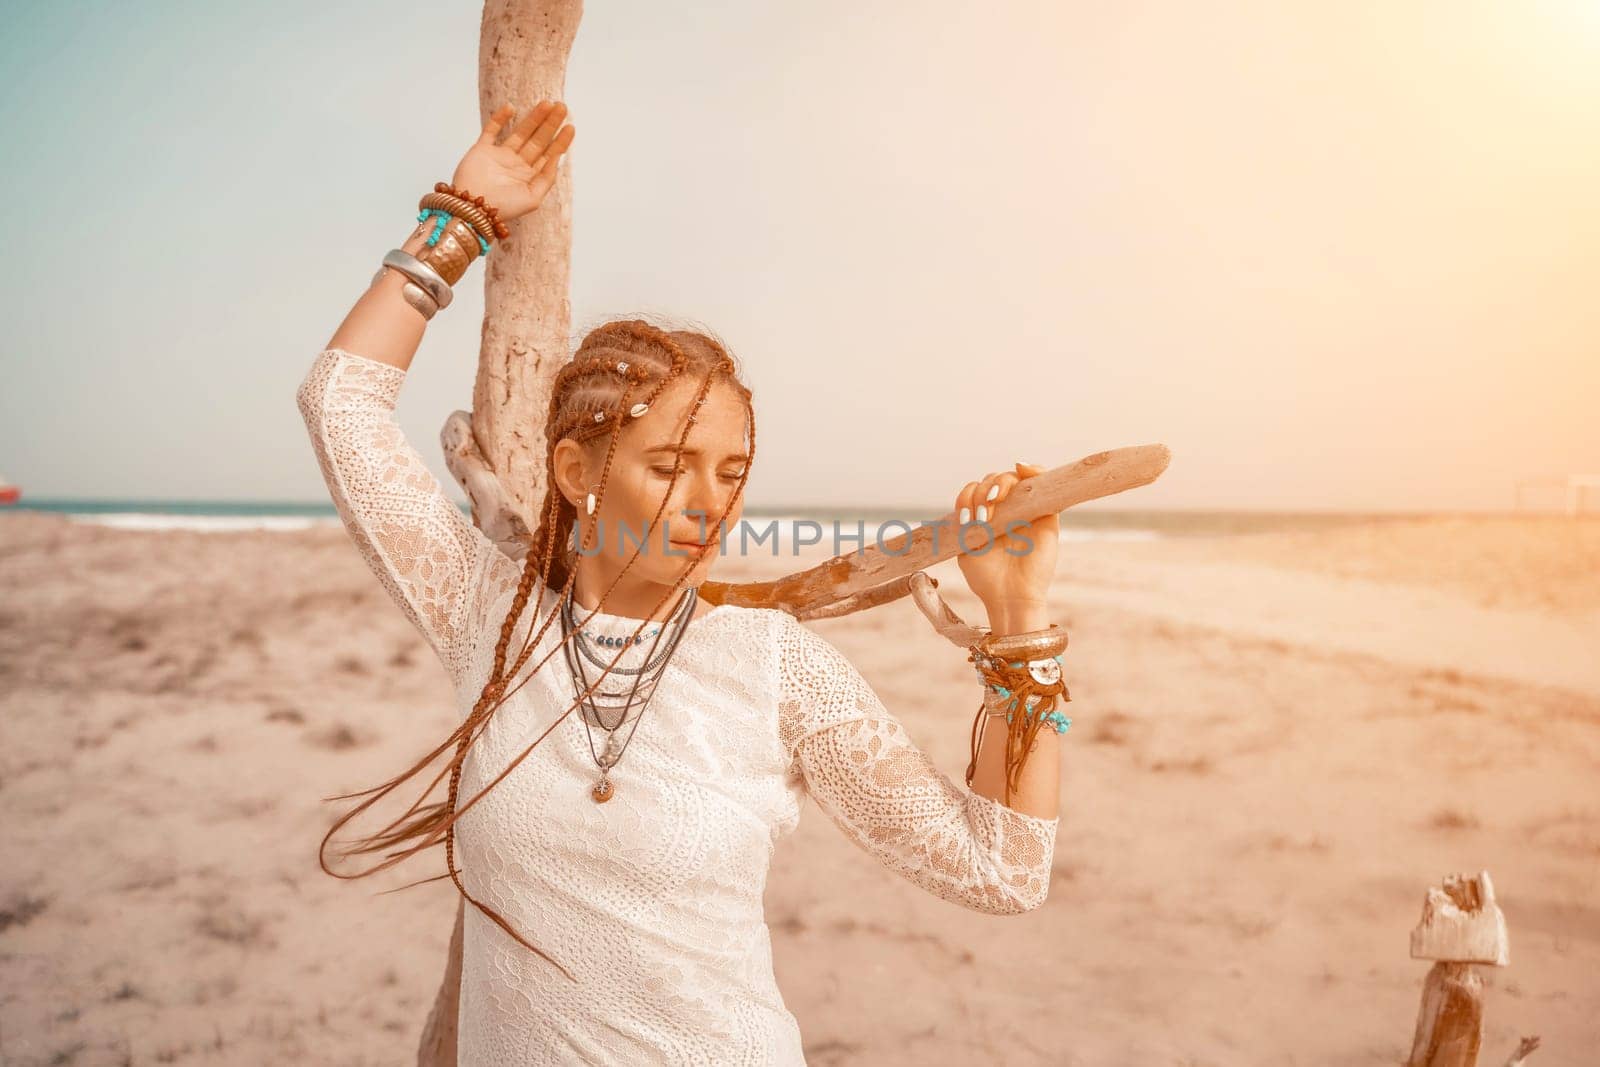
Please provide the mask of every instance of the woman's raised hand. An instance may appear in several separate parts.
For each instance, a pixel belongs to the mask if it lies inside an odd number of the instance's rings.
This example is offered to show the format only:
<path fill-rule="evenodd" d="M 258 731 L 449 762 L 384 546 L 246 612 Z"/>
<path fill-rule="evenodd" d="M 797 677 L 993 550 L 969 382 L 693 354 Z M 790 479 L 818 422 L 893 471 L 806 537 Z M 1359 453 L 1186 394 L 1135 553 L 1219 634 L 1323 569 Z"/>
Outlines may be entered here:
<path fill-rule="evenodd" d="M 966 549 L 958 557 L 958 565 L 971 590 L 982 600 L 992 616 L 1018 606 L 1044 603 L 1056 569 L 1060 524 L 1058 514 L 1043 515 L 1028 522 L 1010 520 L 1004 529 L 992 523 L 996 509 L 1019 481 L 1042 473 L 1044 468 L 1018 462 L 1014 472 L 993 473 L 980 480 L 965 484 L 956 497 L 959 543 Z M 988 525 L 988 535 L 981 525 L 967 537 L 965 523 Z"/>
<path fill-rule="evenodd" d="M 456 167 L 451 184 L 474 197 L 480 196 L 497 211 L 504 222 L 535 211 L 555 182 L 559 163 L 575 137 L 575 127 L 562 124 L 568 112 L 563 102 L 541 101 L 508 129 L 504 127 L 516 114 L 512 105 L 504 104 L 491 115 L 478 138 Z"/>

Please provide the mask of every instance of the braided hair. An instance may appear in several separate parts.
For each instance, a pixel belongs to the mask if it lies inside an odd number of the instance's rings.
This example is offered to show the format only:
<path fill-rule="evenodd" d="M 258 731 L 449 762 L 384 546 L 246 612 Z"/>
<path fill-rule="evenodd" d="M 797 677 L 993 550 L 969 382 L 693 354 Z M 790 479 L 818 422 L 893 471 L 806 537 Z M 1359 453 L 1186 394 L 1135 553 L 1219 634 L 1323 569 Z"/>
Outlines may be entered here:
<path fill-rule="evenodd" d="M 454 854 L 455 822 L 512 770 L 601 683 L 609 668 L 478 794 L 457 809 L 459 783 L 466 754 L 497 709 L 561 649 L 559 645 L 514 685 L 510 685 L 550 626 L 576 578 L 577 509 L 556 486 L 554 462 L 557 443 L 570 438 L 590 450 L 605 449 L 596 500 L 604 496 L 615 458 L 621 428 L 644 415 L 659 396 L 681 379 L 700 381 L 679 445 L 681 449 L 710 390 L 718 381 L 730 385 L 745 407 L 749 437 L 748 459 L 727 507 L 714 526 L 718 529 L 741 496 L 755 457 L 755 426 L 750 389 L 741 382 L 737 364 L 720 340 L 704 330 L 665 329 L 640 318 L 609 321 L 589 331 L 553 381 L 546 424 L 546 494 L 511 606 L 501 626 L 488 678 L 470 713 L 451 735 L 407 771 L 371 789 L 325 798 L 333 801 L 371 795 L 332 824 L 319 847 L 319 861 L 326 874 L 347 878 L 367 877 L 442 842 L 447 871 L 400 888 L 450 877 L 463 897 L 506 931 L 511 937 L 577 981 L 565 967 L 525 939 L 501 915 L 472 896 L 460 880 Z M 329 868 L 325 855 L 329 841 L 344 824 L 419 773 L 453 745 L 453 757 L 402 815 L 345 850 L 346 855 L 375 852 L 414 842 L 368 870 L 344 875 Z M 511 639 L 533 593 L 536 578 L 541 588 L 558 590 L 556 607 L 536 630 L 530 625 L 525 642 L 508 669 Z M 677 465 L 650 528 L 655 528 L 680 474 Z M 691 570 L 687 568 L 649 615 L 653 615 L 676 594 Z M 426 802 L 445 774 L 450 775 L 447 798 Z M 593 610 L 602 612 L 614 580 Z M 638 556 L 637 550 L 618 574 L 625 573 Z"/>

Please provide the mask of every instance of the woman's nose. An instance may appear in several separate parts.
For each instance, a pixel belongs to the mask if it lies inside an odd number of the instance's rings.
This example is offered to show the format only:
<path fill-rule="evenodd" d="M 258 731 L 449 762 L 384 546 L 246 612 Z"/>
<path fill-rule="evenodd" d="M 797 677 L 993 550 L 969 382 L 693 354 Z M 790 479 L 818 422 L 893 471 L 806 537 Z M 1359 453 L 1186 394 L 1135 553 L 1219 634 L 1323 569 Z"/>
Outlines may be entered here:
<path fill-rule="evenodd" d="M 727 494 L 718 489 L 694 490 L 685 505 L 684 520 L 693 527 L 704 530 L 709 536 L 714 534 L 713 525 L 728 506 Z"/>
<path fill-rule="evenodd" d="M 700 503 L 691 505 L 683 514 L 683 522 L 688 529 L 708 537 L 714 534 L 713 526 L 721 512 L 721 506 L 715 501 L 707 500 Z"/>

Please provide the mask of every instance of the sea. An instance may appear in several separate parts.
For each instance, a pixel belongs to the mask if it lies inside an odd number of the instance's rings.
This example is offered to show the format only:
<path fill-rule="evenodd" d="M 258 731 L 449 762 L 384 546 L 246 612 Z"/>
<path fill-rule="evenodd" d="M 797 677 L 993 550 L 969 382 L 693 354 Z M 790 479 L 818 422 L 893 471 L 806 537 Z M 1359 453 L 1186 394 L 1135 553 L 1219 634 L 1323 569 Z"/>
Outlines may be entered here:
<path fill-rule="evenodd" d="M 0 508 L 0 514 L 25 510 L 64 514 L 76 521 L 134 530 L 178 529 L 217 532 L 248 530 L 290 531 L 341 524 L 335 508 L 329 502 L 112 500 L 108 499 L 24 499 Z M 1076 508 L 1062 513 L 1062 540 L 1150 540 L 1175 537 L 1212 536 L 1332 526 L 1386 519 L 1437 517 L 1445 512 L 1395 512 Z M 804 536 L 808 543 L 820 543 L 840 532 L 843 551 L 854 551 L 857 543 L 848 539 L 861 529 L 869 546 L 879 534 L 887 540 L 939 517 L 940 513 L 898 509 L 823 509 L 802 507 L 782 509 L 746 509 L 741 520 L 749 539 L 777 534 L 779 543 L 790 544 L 793 537 Z M 463 514 L 471 515 L 467 504 L 460 503 Z"/>

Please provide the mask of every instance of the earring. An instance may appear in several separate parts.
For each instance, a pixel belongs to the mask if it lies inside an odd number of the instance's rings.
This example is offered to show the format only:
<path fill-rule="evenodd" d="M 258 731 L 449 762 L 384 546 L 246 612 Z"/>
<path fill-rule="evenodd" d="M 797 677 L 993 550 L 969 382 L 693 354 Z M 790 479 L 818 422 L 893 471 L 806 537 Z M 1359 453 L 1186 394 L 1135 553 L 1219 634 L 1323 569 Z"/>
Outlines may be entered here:
<path fill-rule="evenodd" d="M 586 514 L 593 515 L 596 504 L 596 491 L 600 487 L 594 486 L 587 495 L 586 500 Z"/>

